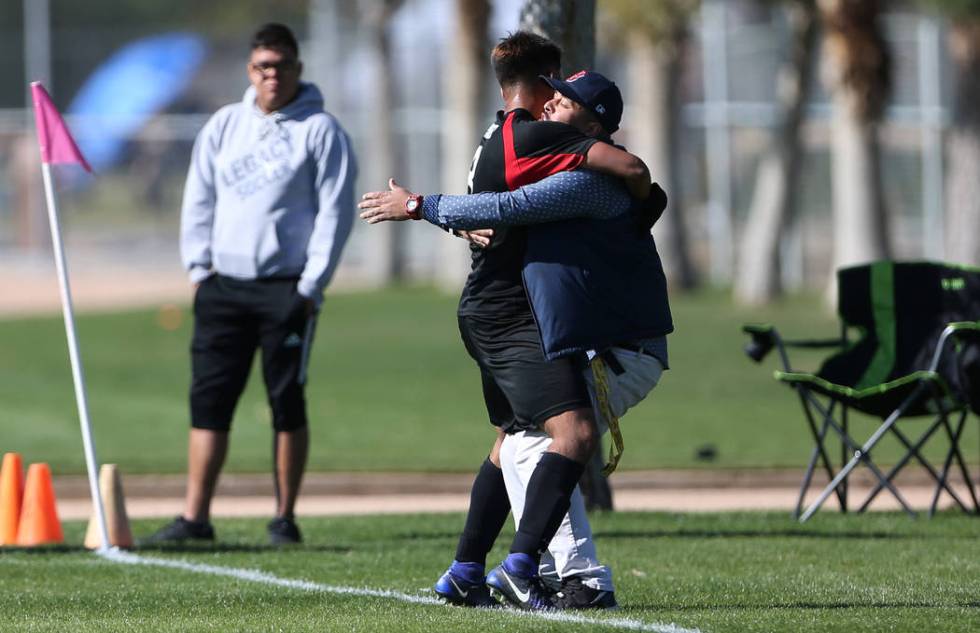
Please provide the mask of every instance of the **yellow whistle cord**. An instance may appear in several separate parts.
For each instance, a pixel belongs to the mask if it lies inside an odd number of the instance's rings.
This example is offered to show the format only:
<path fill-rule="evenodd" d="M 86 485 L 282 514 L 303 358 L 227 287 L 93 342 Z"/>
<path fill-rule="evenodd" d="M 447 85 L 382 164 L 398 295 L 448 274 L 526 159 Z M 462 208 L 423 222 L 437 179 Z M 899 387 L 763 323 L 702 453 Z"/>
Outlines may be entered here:
<path fill-rule="evenodd" d="M 606 363 L 597 355 L 591 360 L 591 367 L 595 381 L 596 389 L 596 395 L 600 411 L 599 412 L 605 420 L 609 430 L 612 441 L 610 448 L 608 463 L 603 467 L 602 474 L 607 477 L 616 469 L 624 450 L 624 443 L 618 419 L 612 412 L 609 402 L 609 389 L 606 371 Z"/>

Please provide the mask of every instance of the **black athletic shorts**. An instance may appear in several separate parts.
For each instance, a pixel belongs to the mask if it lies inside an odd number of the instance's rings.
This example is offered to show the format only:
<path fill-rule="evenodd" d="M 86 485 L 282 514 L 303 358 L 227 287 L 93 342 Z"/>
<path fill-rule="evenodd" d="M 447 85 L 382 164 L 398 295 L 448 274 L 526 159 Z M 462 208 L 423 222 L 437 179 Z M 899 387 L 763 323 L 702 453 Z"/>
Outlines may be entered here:
<path fill-rule="evenodd" d="M 249 281 L 214 275 L 201 283 L 194 296 L 195 327 L 191 345 L 192 381 L 190 392 L 191 425 L 195 428 L 223 431 L 229 430 L 235 408 L 247 381 L 256 349 L 262 349 L 262 369 L 275 431 L 289 431 L 306 427 L 307 419 L 303 387 L 298 381 L 307 320 L 304 299 L 296 289 L 297 279 L 268 279 Z"/>
<path fill-rule="evenodd" d="M 583 408 L 592 408 L 580 362 L 572 358 L 563 358 L 549 362 L 544 359 L 536 324 L 531 316 L 519 319 L 486 321 L 470 315 L 459 315 L 458 322 L 464 345 L 481 370 L 484 397 L 491 424 L 509 433 L 538 428 L 548 419 L 563 412 Z"/>

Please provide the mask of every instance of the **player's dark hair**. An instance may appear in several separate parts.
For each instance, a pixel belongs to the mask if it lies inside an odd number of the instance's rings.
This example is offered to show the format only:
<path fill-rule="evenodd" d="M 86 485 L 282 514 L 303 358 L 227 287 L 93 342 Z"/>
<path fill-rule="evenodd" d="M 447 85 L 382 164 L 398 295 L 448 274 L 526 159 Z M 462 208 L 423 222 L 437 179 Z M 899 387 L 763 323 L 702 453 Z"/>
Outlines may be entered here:
<path fill-rule="evenodd" d="M 266 23 L 259 28 L 255 33 L 251 42 L 251 50 L 255 50 L 260 48 L 273 49 L 289 52 L 298 58 L 299 54 L 297 41 L 291 30 L 287 26 L 277 23 Z"/>
<path fill-rule="evenodd" d="M 534 83 L 540 75 L 549 75 L 559 73 L 561 65 L 561 48 L 545 37 L 526 31 L 517 31 L 501 39 L 491 52 L 491 61 L 498 83 L 502 86 L 509 86 L 519 83 Z"/>

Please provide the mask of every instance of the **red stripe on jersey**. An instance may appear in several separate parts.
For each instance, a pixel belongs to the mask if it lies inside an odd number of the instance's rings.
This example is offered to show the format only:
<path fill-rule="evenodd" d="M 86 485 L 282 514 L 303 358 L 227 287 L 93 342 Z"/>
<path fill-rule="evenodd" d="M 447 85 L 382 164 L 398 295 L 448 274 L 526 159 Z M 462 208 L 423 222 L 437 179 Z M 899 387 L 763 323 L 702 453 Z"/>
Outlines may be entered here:
<path fill-rule="evenodd" d="M 505 179 L 509 190 L 514 190 L 521 186 L 536 182 L 556 173 L 573 170 L 580 166 L 585 161 L 585 155 L 564 153 L 518 158 L 516 150 L 513 127 L 514 111 L 507 115 L 502 130 L 504 147 Z"/>
<path fill-rule="evenodd" d="M 513 190 L 520 186 L 519 184 L 513 184 L 520 178 L 520 166 L 516 154 L 516 150 L 514 142 L 513 125 L 514 116 L 515 112 L 508 113 L 504 122 L 502 133 L 503 137 L 503 141 L 505 172 L 505 180 L 509 190 Z"/>

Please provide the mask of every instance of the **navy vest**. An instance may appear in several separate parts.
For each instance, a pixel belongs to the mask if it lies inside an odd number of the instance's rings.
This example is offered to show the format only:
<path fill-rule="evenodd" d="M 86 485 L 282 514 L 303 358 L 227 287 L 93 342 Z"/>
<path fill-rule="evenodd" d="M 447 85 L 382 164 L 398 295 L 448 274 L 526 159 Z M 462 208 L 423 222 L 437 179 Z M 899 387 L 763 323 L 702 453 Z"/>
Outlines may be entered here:
<path fill-rule="evenodd" d="M 580 219 L 528 226 L 523 276 L 526 290 L 541 338 L 544 354 L 548 360 L 592 349 L 601 351 L 615 344 L 665 335 L 673 331 L 664 271 L 652 234 L 638 229 L 632 214 L 626 213 L 610 220 Z"/>

